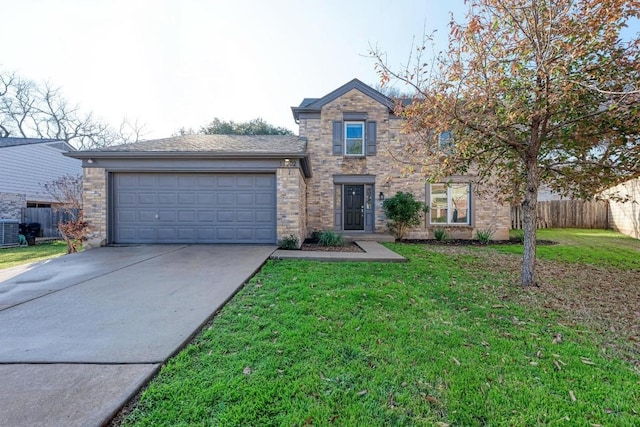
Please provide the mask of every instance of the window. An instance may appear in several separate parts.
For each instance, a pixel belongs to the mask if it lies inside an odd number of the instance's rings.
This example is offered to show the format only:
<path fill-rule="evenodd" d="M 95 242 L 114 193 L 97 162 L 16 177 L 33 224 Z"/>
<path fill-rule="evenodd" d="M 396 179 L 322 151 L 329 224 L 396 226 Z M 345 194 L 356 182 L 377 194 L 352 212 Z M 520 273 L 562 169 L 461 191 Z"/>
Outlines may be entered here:
<path fill-rule="evenodd" d="M 345 155 L 362 156 L 364 155 L 364 122 L 345 122 L 345 138 L 344 151 Z"/>
<path fill-rule="evenodd" d="M 441 183 L 431 185 L 431 193 L 430 220 L 431 224 L 470 224 L 470 184 L 466 183 L 461 183 L 447 184 Z"/>

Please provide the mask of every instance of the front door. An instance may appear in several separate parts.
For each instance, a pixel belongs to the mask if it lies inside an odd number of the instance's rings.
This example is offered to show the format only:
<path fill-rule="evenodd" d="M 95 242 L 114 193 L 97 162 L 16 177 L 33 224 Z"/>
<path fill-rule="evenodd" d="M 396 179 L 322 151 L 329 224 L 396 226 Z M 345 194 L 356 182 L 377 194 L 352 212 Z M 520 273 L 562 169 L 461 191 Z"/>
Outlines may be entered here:
<path fill-rule="evenodd" d="M 344 229 L 347 230 L 364 230 L 364 185 L 345 185 L 344 188 Z"/>

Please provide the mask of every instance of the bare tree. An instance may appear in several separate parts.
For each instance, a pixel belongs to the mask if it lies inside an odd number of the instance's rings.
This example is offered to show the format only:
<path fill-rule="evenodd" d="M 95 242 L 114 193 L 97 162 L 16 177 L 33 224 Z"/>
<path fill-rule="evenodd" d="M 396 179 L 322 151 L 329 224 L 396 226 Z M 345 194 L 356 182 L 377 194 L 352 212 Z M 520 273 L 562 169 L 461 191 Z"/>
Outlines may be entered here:
<path fill-rule="evenodd" d="M 0 137 L 16 136 L 25 137 L 47 138 L 65 141 L 77 149 L 89 149 L 138 141 L 144 134 L 144 126 L 137 121 L 132 122 L 125 118 L 117 131 L 106 123 L 95 118 L 91 112 L 83 113 L 78 105 L 70 103 L 62 94 L 60 89 L 49 83 L 39 84 L 34 81 L 19 77 L 15 73 L 0 72 Z"/>
<path fill-rule="evenodd" d="M 67 253 L 73 253 L 77 252 L 86 236 L 88 229 L 88 223 L 83 219 L 82 206 L 82 175 L 66 175 L 41 185 L 45 190 L 58 204 L 58 209 L 63 210 L 71 219 L 67 221 L 59 223 L 58 227 L 67 245 Z"/>

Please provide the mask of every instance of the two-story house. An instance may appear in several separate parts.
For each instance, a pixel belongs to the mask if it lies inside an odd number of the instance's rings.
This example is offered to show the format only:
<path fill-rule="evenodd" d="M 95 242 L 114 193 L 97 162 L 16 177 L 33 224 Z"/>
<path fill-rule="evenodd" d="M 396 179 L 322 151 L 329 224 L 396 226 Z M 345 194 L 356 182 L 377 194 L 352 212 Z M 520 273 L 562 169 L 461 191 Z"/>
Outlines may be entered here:
<path fill-rule="evenodd" d="M 292 108 L 294 118 L 299 125 L 299 136 L 267 136 L 194 135 L 147 141 L 95 150 L 69 153 L 71 157 L 82 159 L 85 170 L 84 185 L 84 213 L 92 228 L 88 246 L 118 243 L 274 243 L 292 234 L 302 240 L 316 230 L 330 229 L 351 234 L 388 232 L 382 205 L 383 200 L 399 191 L 410 192 L 429 206 L 422 225 L 411 231 L 409 238 L 432 238 L 434 228 L 446 227 L 451 237 L 472 238 L 477 230 L 494 230 L 494 239 L 507 239 L 510 225 L 509 207 L 481 194 L 470 176 L 453 176 L 444 183 L 428 184 L 421 175 L 402 173 L 403 145 L 412 136 L 401 132 L 401 118 L 394 114 L 392 100 L 356 79 L 320 98 L 305 98 L 299 106 Z"/>

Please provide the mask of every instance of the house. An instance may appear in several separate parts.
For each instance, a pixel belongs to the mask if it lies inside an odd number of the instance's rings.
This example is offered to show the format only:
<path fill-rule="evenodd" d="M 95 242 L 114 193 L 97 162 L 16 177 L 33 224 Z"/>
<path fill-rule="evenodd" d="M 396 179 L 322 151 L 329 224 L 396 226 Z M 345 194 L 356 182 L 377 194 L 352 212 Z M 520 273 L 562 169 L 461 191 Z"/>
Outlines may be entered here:
<path fill-rule="evenodd" d="M 61 155 L 74 149 L 64 141 L 49 139 L 23 138 L 8 137 L 0 139 L 0 219 L 21 220 L 21 209 L 28 207 L 50 207 L 56 204 L 56 200 L 44 190 L 43 184 L 47 183 L 66 175 L 81 175 L 83 171 L 80 160 Z"/>
<path fill-rule="evenodd" d="M 618 200 L 614 199 L 609 200 L 609 227 L 619 232 L 635 238 L 640 239 L 640 178 L 635 178 L 624 182 L 612 188 L 605 192 L 605 196 L 610 195 L 614 195 L 626 201 L 622 202 Z"/>
<path fill-rule="evenodd" d="M 356 79 L 320 98 L 305 98 L 299 106 L 292 107 L 293 117 L 299 125 L 299 136 L 274 136 L 192 135 L 147 141 L 95 150 L 67 153 L 71 157 L 83 160 L 84 172 L 84 218 L 93 226 L 86 246 L 120 243 L 273 243 L 292 234 L 302 240 L 316 230 L 330 229 L 351 233 L 388 233 L 381 201 L 399 191 L 412 192 L 417 199 L 425 201 L 431 208 L 422 225 L 411 231 L 409 238 L 432 238 L 434 229 L 445 226 L 453 238 L 472 238 L 477 230 L 494 230 L 494 239 L 507 239 L 510 225 L 510 207 L 481 194 L 470 176 L 453 176 L 445 183 L 428 184 L 419 175 L 403 175 L 395 156 L 408 136 L 401 132 L 402 119 L 394 114 L 392 100 Z"/>

